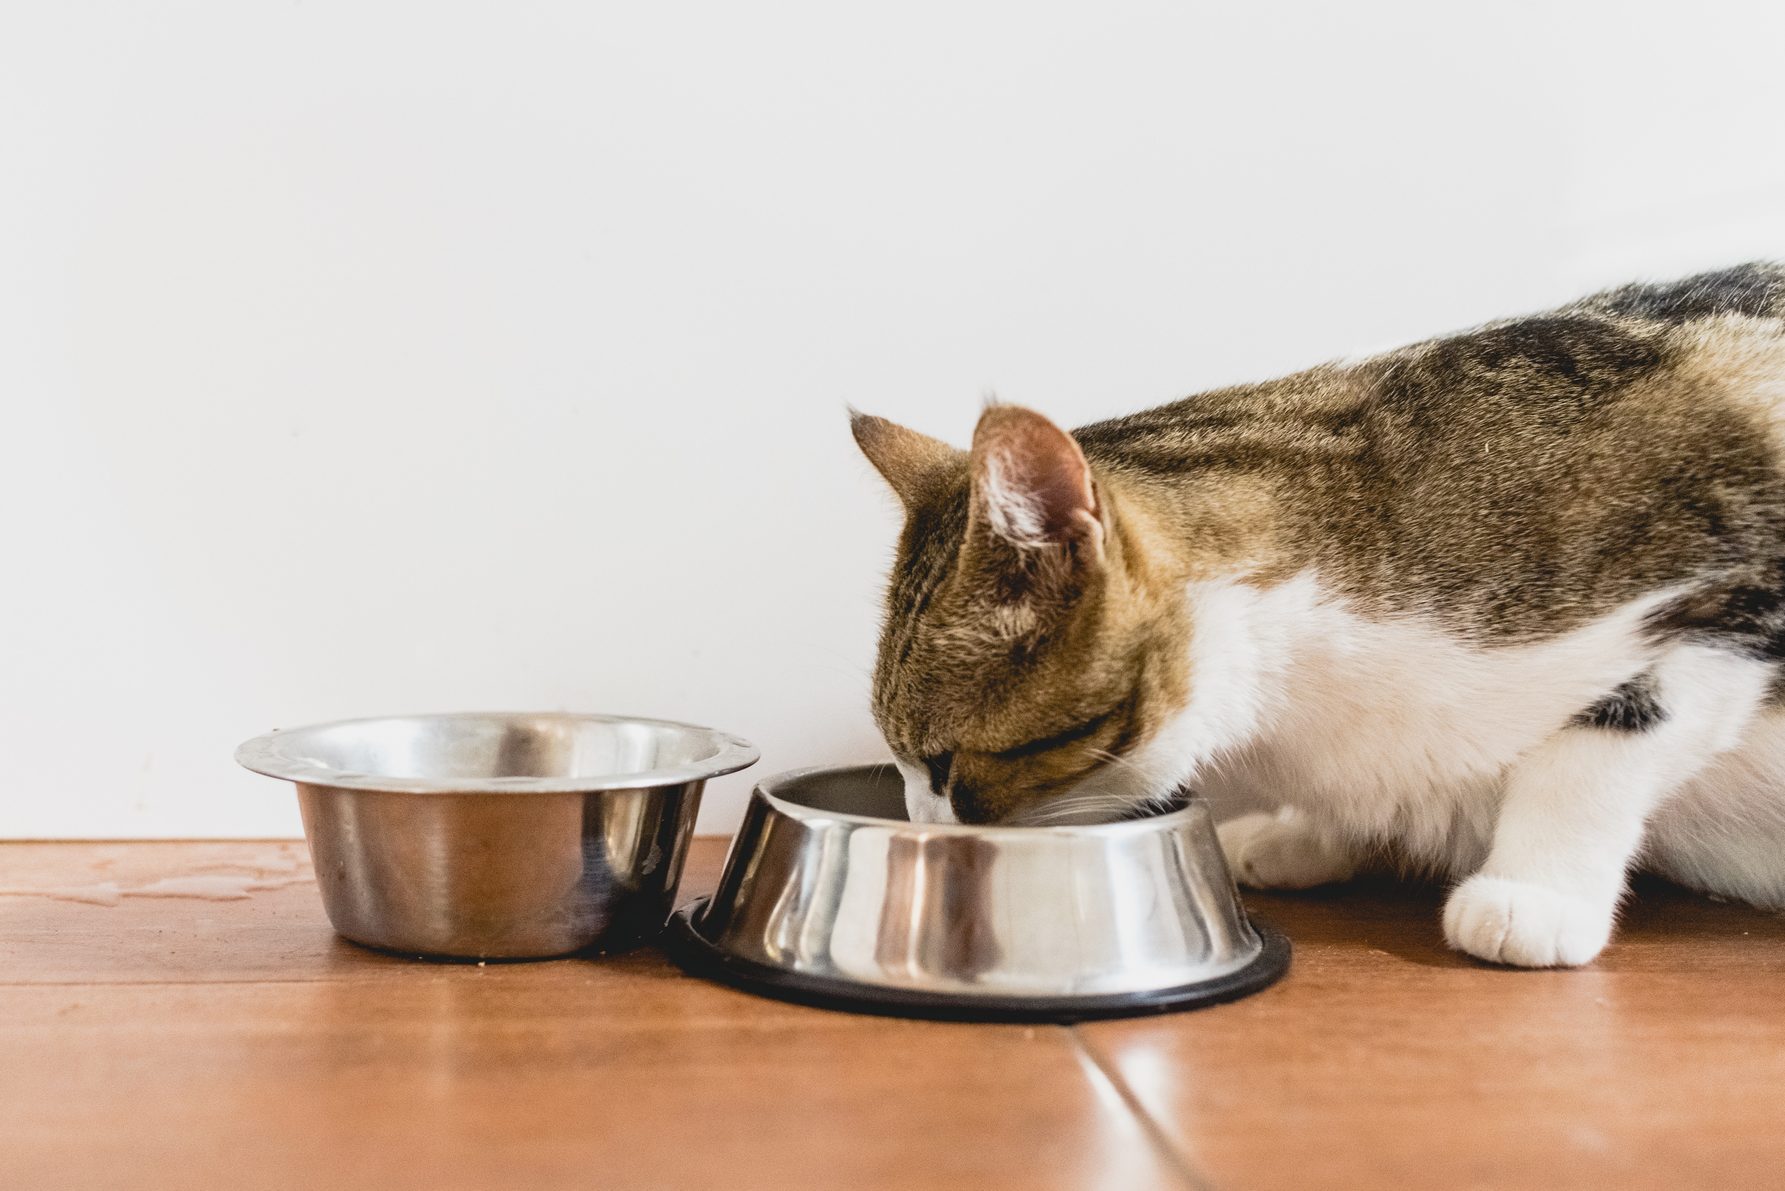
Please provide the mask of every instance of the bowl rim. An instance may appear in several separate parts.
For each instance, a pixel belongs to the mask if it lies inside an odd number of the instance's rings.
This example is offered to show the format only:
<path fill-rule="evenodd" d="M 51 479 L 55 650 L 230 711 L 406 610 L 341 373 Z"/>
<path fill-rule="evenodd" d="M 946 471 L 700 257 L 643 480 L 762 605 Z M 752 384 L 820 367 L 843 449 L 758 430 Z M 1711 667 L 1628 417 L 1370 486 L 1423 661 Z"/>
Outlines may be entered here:
<path fill-rule="evenodd" d="M 1181 807 L 1160 814 L 1103 823 L 1031 825 L 1003 824 L 920 823 L 849 812 L 822 810 L 784 798 L 768 788 L 772 785 L 782 785 L 817 775 L 894 768 L 893 761 L 863 762 L 840 765 L 815 765 L 773 773 L 756 781 L 751 796 L 760 798 L 774 811 L 805 824 L 833 821 L 907 832 L 914 835 L 997 836 L 1013 840 L 1064 836 L 1075 837 L 1094 836 L 1098 837 L 1173 829 L 1188 819 L 1212 813 L 1207 801 L 1193 792 Z"/>
<path fill-rule="evenodd" d="M 430 795 L 579 793 L 662 787 L 700 781 L 747 768 L 761 758 L 757 746 L 733 734 L 687 722 L 628 715 L 558 711 L 463 711 L 346 718 L 275 730 L 247 740 L 235 749 L 234 761 L 254 773 L 310 786 Z M 397 721 L 505 720 L 509 719 L 556 720 L 582 723 L 629 724 L 691 731 L 706 736 L 718 749 L 710 757 L 682 765 L 624 773 L 542 777 L 493 777 L 450 780 L 383 775 L 331 768 L 308 759 L 288 755 L 281 746 L 304 734 L 351 726 Z"/>

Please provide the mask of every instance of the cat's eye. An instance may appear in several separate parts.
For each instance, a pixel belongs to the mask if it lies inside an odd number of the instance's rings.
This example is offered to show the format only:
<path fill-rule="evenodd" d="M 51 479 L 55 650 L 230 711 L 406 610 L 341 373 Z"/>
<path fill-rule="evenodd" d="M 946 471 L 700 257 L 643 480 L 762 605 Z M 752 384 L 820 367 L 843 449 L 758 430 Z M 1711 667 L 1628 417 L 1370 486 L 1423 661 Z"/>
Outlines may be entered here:
<path fill-rule="evenodd" d="M 1075 726 L 989 754 L 999 760 L 1016 760 L 1046 752 L 1083 740 L 1094 735 L 1110 722 L 1128 704 L 1124 703 Z"/>

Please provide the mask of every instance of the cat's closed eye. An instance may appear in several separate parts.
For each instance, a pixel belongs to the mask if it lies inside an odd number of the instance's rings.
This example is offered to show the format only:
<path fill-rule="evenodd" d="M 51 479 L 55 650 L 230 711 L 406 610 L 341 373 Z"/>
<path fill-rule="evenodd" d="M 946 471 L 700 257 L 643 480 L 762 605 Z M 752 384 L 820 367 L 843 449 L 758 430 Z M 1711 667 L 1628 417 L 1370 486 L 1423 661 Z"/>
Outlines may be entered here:
<path fill-rule="evenodd" d="M 1119 705 L 1070 727 L 1011 746 L 997 750 L 989 755 L 1002 760 L 1013 760 L 1029 757 L 1063 747 L 1090 738 L 1109 726 L 1118 714 L 1125 710 L 1125 705 Z"/>

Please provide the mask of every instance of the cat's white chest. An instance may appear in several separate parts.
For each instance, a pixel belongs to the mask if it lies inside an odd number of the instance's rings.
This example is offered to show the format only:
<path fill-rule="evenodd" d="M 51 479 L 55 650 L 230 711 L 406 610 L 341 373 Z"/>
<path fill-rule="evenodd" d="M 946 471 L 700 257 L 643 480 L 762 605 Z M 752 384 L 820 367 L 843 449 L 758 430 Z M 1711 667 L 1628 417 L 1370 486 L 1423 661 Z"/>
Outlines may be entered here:
<path fill-rule="evenodd" d="M 1587 706 L 1645 667 L 1641 619 L 1664 595 L 1649 596 L 1568 633 L 1535 643 L 1484 648 L 1446 632 L 1434 622 L 1412 618 L 1370 619 L 1348 608 L 1308 574 L 1266 591 L 1240 583 L 1198 585 L 1189 591 L 1195 627 L 1191 704 L 1171 733 L 1204 738 L 1202 789 L 1214 801 L 1241 800 L 1302 806 L 1358 839 L 1393 840 L 1414 859 L 1445 869 L 1469 865 L 1487 845 L 1505 769 Z"/>

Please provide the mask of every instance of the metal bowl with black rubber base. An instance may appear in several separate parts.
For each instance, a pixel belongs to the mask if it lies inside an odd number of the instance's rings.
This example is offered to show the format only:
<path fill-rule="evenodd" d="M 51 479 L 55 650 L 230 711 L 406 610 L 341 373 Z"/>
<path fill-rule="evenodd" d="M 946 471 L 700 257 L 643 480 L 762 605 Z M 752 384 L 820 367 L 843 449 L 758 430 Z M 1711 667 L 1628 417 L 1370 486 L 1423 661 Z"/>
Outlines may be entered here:
<path fill-rule="evenodd" d="M 1061 1022 L 1167 1012 L 1229 1001 L 1263 989 L 1286 973 L 1291 945 L 1278 931 L 1247 918 L 1227 869 L 1207 805 L 1195 798 L 1167 814 L 1104 824 L 1022 827 L 911 823 L 904 815 L 902 780 L 888 765 L 797 771 L 758 784 L 714 894 L 676 912 L 663 941 L 672 958 L 691 973 L 775 998 L 833 1009 L 952 1020 Z"/>

